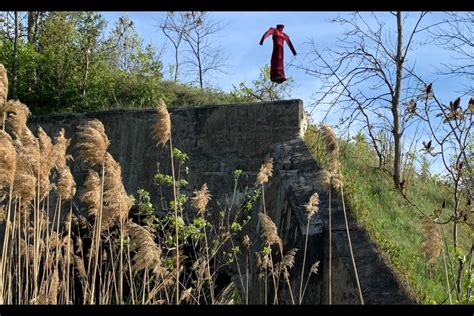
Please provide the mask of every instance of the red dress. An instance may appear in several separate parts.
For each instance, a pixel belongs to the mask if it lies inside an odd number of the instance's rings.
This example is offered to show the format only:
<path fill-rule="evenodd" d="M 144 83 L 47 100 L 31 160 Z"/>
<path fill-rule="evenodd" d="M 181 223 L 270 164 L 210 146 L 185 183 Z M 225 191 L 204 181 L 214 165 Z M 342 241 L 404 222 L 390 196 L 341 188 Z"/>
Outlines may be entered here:
<path fill-rule="evenodd" d="M 260 45 L 263 45 L 264 40 L 271 35 L 273 40 L 273 50 L 271 59 L 271 63 L 270 78 L 272 82 L 282 83 L 286 80 L 284 70 L 284 61 L 283 63 L 284 55 L 284 42 L 286 41 L 294 56 L 296 56 L 296 52 L 290 40 L 289 36 L 283 32 L 284 25 L 277 25 L 277 28 L 271 28 L 263 34 Z"/>

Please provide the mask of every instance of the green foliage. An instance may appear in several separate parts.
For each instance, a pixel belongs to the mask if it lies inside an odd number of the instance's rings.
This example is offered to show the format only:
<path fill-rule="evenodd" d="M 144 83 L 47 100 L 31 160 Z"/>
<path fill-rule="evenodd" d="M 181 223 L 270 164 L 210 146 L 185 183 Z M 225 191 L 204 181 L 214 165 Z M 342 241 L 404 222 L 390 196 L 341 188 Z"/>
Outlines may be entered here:
<path fill-rule="evenodd" d="M 174 208 L 181 209 L 182 209 L 183 205 L 188 201 L 188 197 L 184 194 L 178 194 L 176 200 L 174 200 L 170 202 L 170 206 L 174 209 Z"/>
<path fill-rule="evenodd" d="M 242 170 L 240 169 L 235 169 L 233 173 L 235 179 L 237 182 L 237 180 L 240 176 L 242 172 Z"/>
<path fill-rule="evenodd" d="M 340 141 L 340 155 L 347 205 L 357 218 L 358 222 L 362 223 L 380 250 L 387 255 L 391 264 L 407 282 L 421 301 L 428 304 L 446 302 L 447 296 L 445 271 L 442 253 L 435 261 L 432 267 L 428 267 L 422 246 L 424 233 L 421 223 L 421 214 L 414 208 L 410 206 L 397 190 L 393 188 L 393 181 L 390 174 L 385 170 L 379 168 L 377 158 L 367 141 L 362 135 L 356 135 L 351 141 Z M 433 211 L 441 206 L 447 200 L 447 210 L 451 207 L 449 188 L 446 184 L 440 183 L 426 171 L 430 166 L 425 163 L 420 172 L 407 172 L 407 197 L 427 214 L 433 217 Z M 452 261 L 454 269 L 457 258 L 464 259 L 469 252 L 471 242 L 471 238 L 467 229 L 460 231 L 460 237 L 461 247 L 456 251 L 452 246 L 452 225 L 443 225 L 443 234 L 447 239 L 449 254 L 448 260 Z M 310 126 L 305 136 L 305 140 L 315 159 L 319 165 L 324 165 L 325 161 L 322 139 L 318 129 L 314 126 Z M 454 283 L 455 271 L 448 269 L 451 287 Z M 447 220 L 450 215 L 446 209 L 441 212 L 441 221 Z M 469 284 L 467 274 L 462 284 Z M 414 169 L 411 163 L 406 170 Z"/>
<path fill-rule="evenodd" d="M 188 155 L 177 148 L 173 148 L 172 151 L 172 156 L 177 159 L 178 159 L 180 165 L 183 165 L 189 158 L 189 156 Z"/>
<path fill-rule="evenodd" d="M 236 232 L 240 231 L 242 230 L 242 226 L 241 224 L 237 222 L 233 222 L 231 225 L 231 231 Z"/>
<path fill-rule="evenodd" d="M 146 224 L 149 228 L 155 229 L 157 228 L 157 224 L 159 221 L 157 217 L 155 215 L 155 211 L 153 205 L 150 201 L 150 196 L 149 192 L 148 192 L 143 189 L 139 189 L 137 193 L 139 195 L 138 199 L 139 213 L 141 217 L 142 215 L 141 221 Z"/>
<path fill-rule="evenodd" d="M 108 33 L 106 32 L 107 22 L 102 15 L 96 12 L 83 12 L 57 11 L 48 13 L 38 28 L 37 42 L 29 43 L 25 37 L 21 35 L 18 46 L 18 69 L 17 73 L 18 83 L 17 90 L 19 99 L 30 107 L 33 114 L 38 115 L 53 113 L 78 112 L 113 109 L 153 108 L 162 97 L 169 106 L 195 106 L 243 102 L 244 98 L 212 89 L 203 90 L 163 80 L 162 63 L 154 48 L 150 45 L 144 46 L 132 20 L 126 16 L 119 19 Z M 11 71 L 13 56 L 13 43 L 7 38 L 3 36 L 0 40 L 0 62 Z"/>
<path fill-rule="evenodd" d="M 260 68 L 260 74 L 258 79 L 252 81 L 252 86 L 249 87 L 245 82 L 241 82 L 238 86 L 239 87 L 233 86 L 232 94 L 248 101 L 269 101 L 280 100 L 289 97 L 291 94 L 291 84 L 295 81 L 290 77 L 284 82 L 280 84 L 275 83 L 270 81 L 270 68 L 268 65 L 264 65 L 264 66 Z"/>
<path fill-rule="evenodd" d="M 173 186 L 173 179 L 171 175 L 168 175 L 157 172 L 154 177 L 154 184 L 158 185 Z"/>

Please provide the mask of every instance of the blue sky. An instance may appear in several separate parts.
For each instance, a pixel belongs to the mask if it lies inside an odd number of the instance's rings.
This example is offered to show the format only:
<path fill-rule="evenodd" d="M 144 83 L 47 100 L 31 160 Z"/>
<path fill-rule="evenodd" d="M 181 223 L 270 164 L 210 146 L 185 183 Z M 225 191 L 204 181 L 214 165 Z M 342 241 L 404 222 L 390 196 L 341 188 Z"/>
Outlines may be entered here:
<path fill-rule="evenodd" d="M 267 29 L 280 23 L 285 24 L 285 31 L 290 37 L 299 55 L 294 58 L 289 49 L 285 46 L 285 63 L 291 62 L 297 65 L 304 65 L 308 57 L 309 48 L 308 41 L 314 39 L 318 48 L 333 47 L 345 28 L 328 20 L 334 18 L 339 14 L 347 14 L 347 12 L 210 12 L 213 18 L 222 21 L 225 25 L 216 41 L 223 48 L 227 66 L 225 74 L 216 73 L 210 81 L 212 85 L 225 91 L 231 90 L 232 86 L 244 81 L 250 82 L 258 77 L 259 67 L 269 63 L 272 49 L 271 37 L 262 46 L 258 45 L 260 38 Z M 428 81 L 436 81 L 437 94 L 441 96 L 445 93 L 461 90 L 461 83 L 438 76 L 435 72 L 441 61 L 445 61 L 450 54 L 432 44 L 418 45 L 416 50 L 409 55 L 410 62 L 416 62 L 417 73 Z M 160 18 L 164 17 L 165 12 L 101 12 L 109 22 L 108 27 L 111 28 L 120 15 L 127 15 L 134 20 L 136 29 L 146 44 L 150 43 L 158 49 L 167 44 L 164 36 L 156 27 Z M 309 105 L 312 95 L 319 85 L 318 79 L 305 74 L 303 70 L 292 67 L 286 67 L 286 75 L 295 79 L 293 87 L 293 97 L 302 99 Z M 162 56 L 165 76 L 168 76 L 168 65 L 173 63 L 173 48 L 166 45 Z M 425 23 L 431 23 L 442 19 L 442 13 L 436 11 L 424 18 Z M 378 16 L 394 29 L 394 19 L 386 12 L 377 12 Z M 408 25 L 409 27 L 420 13 L 415 12 L 408 14 Z"/>
<path fill-rule="evenodd" d="M 328 21 L 339 14 L 346 15 L 351 12 L 210 12 L 214 19 L 221 21 L 224 25 L 216 42 L 223 48 L 227 66 L 226 73 L 216 73 L 209 84 L 225 91 L 230 91 L 233 85 L 237 85 L 243 81 L 250 82 L 258 77 L 260 67 L 270 62 L 272 47 L 271 37 L 262 46 L 258 44 L 262 35 L 269 27 L 273 27 L 277 24 L 285 24 L 285 32 L 289 35 L 298 54 L 295 59 L 286 45 L 285 50 L 285 62 L 301 66 L 307 65 L 310 50 L 309 41 L 314 40 L 318 49 L 330 47 L 334 48 L 345 27 Z M 415 48 L 408 56 L 408 63 L 416 65 L 416 73 L 427 82 L 434 82 L 435 91 L 438 98 L 447 103 L 459 96 L 466 82 L 462 80 L 439 76 L 436 72 L 441 68 L 441 63 L 449 60 L 454 55 L 430 43 L 421 44 L 428 38 L 422 34 L 417 37 L 413 47 Z M 101 12 L 108 21 L 108 28 L 112 28 L 116 20 L 123 15 L 127 15 L 134 20 L 136 29 L 146 44 L 151 44 L 158 49 L 164 47 L 162 58 L 164 75 L 168 77 L 168 65 L 174 63 L 173 50 L 162 33 L 157 28 L 158 21 L 165 16 L 166 12 Z M 321 83 L 319 79 L 306 74 L 303 70 L 291 66 L 285 68 L 287 77 L 293 77 L 295 81 L 292 87 L 292 98 L 298 98 L 303 100 L 307 111 L 311 111 L 313 121 L 318 122 L 323 118 L 324 112 L 320 110 L 312 111 L 311 105 L 313 94 L 318 91 Z M 395 34 L 395 18 L 386 12 L 376 12 L 377 18 L 387 23 L 387 32 Z M 443 18 L 443 13 L 435 12 L 427 15 L 423 21 L 424 26 L 439 21 Z M 405 23 L 407 31 L 412 27 L 420 13 L 416 12 L 410 12 Z M 334 124 L 336 117 L 329 117 L 328 122 Z"/>

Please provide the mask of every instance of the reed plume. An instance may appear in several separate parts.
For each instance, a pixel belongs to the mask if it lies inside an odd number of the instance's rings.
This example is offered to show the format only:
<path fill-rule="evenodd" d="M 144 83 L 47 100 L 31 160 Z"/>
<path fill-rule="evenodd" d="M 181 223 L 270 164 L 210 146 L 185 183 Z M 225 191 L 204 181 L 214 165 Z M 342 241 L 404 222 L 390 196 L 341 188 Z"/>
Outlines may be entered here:
<path fill-rule="evenodd" d="M 43 200 L 51 190 L 52 188 L 49 177 L 52 169 L 54 165 L 54 147 L 50 138 L 40 126 L 37 131 L 37 135 L 39 145 L 40 155 L 40 171 L 39 176 L 40 196 L 40 200 Z"/>
<path fill-rule="evenodd" d="M 52 161 L 57 170 L 61 170 L 67 166 L 67 160 L 73 160 L 72 156 L 66 153 L 69 146 L 71 142 L 71 138 L 66 138 L 64 134 L 64 129 L 63 127 L 55 138 L 55 143 L 53 148 L 52 157 Z"/>
<path fill-rule="evenodd" d="M 85 271 L 84 260 L 83 262 L 82 258 L 76 255 L 73 256 L 74 260 L 74 265 L 76 272 L 77 276 L 83 281 L 87 280 L 87 275 Z"/>
<path fill-rule="evenodd" d="M 11 128 L 12 132 L 18 135 L 25 129 L 28 128 L 26 124 L 29 117 L 31 113 L 28 107 L 24 104 L 19 101 L 15 100 L 9 100 L 6 105 L 6 111 L 11 113 L 8 118 Z"/>
<path fill-rule="evenodd" d="M 271 158 L 269 158 L 262 164 L 259 172 L 257 175 L 256 184 L 262 185 L 268 182 L 268 178 L 272 176 L 273 168 L 273 159 Z"/>
<path fill-rule="evenodd" d="M 108 147 L 109 147 L 110 143 L 109 139 L 105 133 L 105 129 L 102 123 L 98 119 L 94 119 L 89 121 L 83 126 L 79 128 L 80 130 L 77 135 L 78 137 L 78 142 L 76 146 L 79 152 L 79 156 L 87 163 L 91 166 L 102 165 L 104 162 Z"/>
<path fill-rule="evenodd" d="M 7 72 L 3 64 L 0 64 L 0 112 L 2 112 L 2 108 L 5 104 L 7 100 L 8 88 L 8 79 Z"/>
<path fill-rule="evenodd" d="M 48 304 L 47 288 L 46 288 L 49 282 L 48 281 L 50 280 L 44 280 L 41 284 L 40 289 L 38 295 L 33 301 L 32 303 L 35 304 L 40 305 L 44 305 Z"/>
<path fill-rule="evenodd" d="M 156 112 L 157 118 L 154 125 L 152 127 L 152 139 L 156 142 L 156 146 L 160 145 L 164 146 L 170 138 L 171 132 L 171 122 L 170 115 L 167 109 L 167 107 L 164 101 L 160 99 L 160 100 L 156 108 Z"/>
<path fill-rule="evenodd" d="M 59 170 L 58 173 L 58 182 L 57 187 L 59 195 L 63 201 L 67 201 L 72 200 L 76 192 L 76 184 L 72 174 L 68 166 L 64 168 Z"/>
<path fill-rule="evenodd" d="M 422 244 L 423 250 L 428 260 L 428 264 L 433 264 L 436 258 L 440 255 L 441 251 L 442 243 L 442 238 L 440 233 L 436 226 L 430 218 L 424 217 L 422 220 L 422 225 L 424 233 L 423 236 L 423 242 Z"/>
<path fill-rule="evenodd" d="M 80 196 L 80 200 L 88 205 L 89 209 L 89 215 L 93 216 L 97 216 L 100 209 L 101 191 L 101 180 L 97 172 L 89 168 L 88 175 L 84 183 L 84 190 Z M 80 223 L 80 216 L 78 220 Z"/>
<path fill-rule="evenodd" d="M 35 174 L 32 162 L 32 155 L 24 145 L 17 138 L 14 142 L 16 153 L 16 170 L 14 178 L 14 182 L 13 187 L 14 187 L 13 194 L 16 198 L 22 198 L 22 204 L 25 205 L 29 204 L 31 200 L 35 197 L 36 193 L 36 184 L 37 178 L 33 175 Z"/>
<path fill-rule="evenodd" d="M 278 235 L 277 228 L 275 224 L 269 216 L 265 214 L 261 213 L 259 213 L 260 224 L 261 224 L 262 229 L 262 233 L 261 235 L 263 240 L 270 245 L 277 244 L 279 245 L 280 252 L 282 253 L 283 246 L 282 241 Z"/>
<path fill-rule="evenodd" d="M 14 179 L 15 172 L 16 168 L 16 153 L 11 136 L 4 132 L 0 130 L 0 190 L 3 187 L 7 187 L 11 185 Z"/>
<path fill-rule="evenodd" d="M 343 183 L 343 179 L 340 170 L 341 165 L 339 159 L 339 144 L 335 133 L 331 126 L 325 124 L 321 124 L 320 126 L 323 137 L 323 142 L 325 146 L 326 152 L 328 157 L 328 161 L 325 166 L 323 170 L 319 172 L 320 183 L 324 189 L 328 189 L 331 184 L 334 188 L 338 189 L 342 187 Z"/>
<path fill-rule="evenodd" d="M 162 273 L 161 254 L 161 249 L 155 242 L 152 233 L 145 228 L 132 222 L 127 222 L 125 225 L 126 230 L 135 242 L 138 248 L 137 252 L 132 259 L 133 263 L 132 269 L 137 272 L 147 268 L 153 271 L 156 275 L 160 275 Z"/>
<path fill-rule="evenodd" d="M 7 109 L 6 102 L 7 104 L 8 85 L 8 81 L 7 72 L 3 64 L 0 64 L 0 129 L 4 130 L 5 129 L 4 125 L 6 118 L 7 113 Z"/>
<path fill-rule="evenodd" d="M 41 154 L 38 140 L 28 128 L 24 128 L 19 136 L 24 152 L 28 155 L 29 159 L 29 163 L 34 174 L 37 177 L 39 171 L 41 158 Z"/>
<path fill-rule="evenodd" d="M 305 207 L 308 213 L 308 219 L 309 219 L 317 213 L 319 209 L 319 195 L 315 192 L 310 198 L 307 204 L 305 204 Z"/>
<path fill-rule="evenodd" d="M 323 141 L 325 145 L 326 151 L 329 156 L 337 158 L 339 151 L 339 146 L 336 135 L 332 127 L 326 124 L 321 124 L 320 126 L 322 133 L 323 137 Z"/>
<path fill-rule="evenodd" d="M 113 225 L 116 220 L 128 218 L 128 213 L 132 205 L 132 200 L 127 194 L 122 182 L 121 172 L 121 168 L 118 162 L 115 161 L 111 154 L 106 153 L 105 164 L 104 189 L 103 198 L 104 205 L 103 206 L 103 213 L 101 230 L 104 230 Z"/>
<path fill-rule="evenodd" d="M 277 276 L 283 273 L 285 274 L 285 278 L 289 277 L 288 273 L 288 269 L 289 269 L 293 268 L 295 261 L 294 261 L 296 254 L 299 249 L 298 248 L 294 248 L 290 250 L 289 250 L 285 256 L 283 256 L 282 260 L 278 263 L 276 264 L 275 273 Z"/>
<path fill-rule="evenodd" d="M 207 206 L 207 205 L 210 200 L 212 196 L 210 194 L 206 182 L 201 188 L 200 190 L 195 190 L 194 192 L 194 196 L 190 198 L 193 202 L 194 207 L 198 210 L 198 214 L 202 216 L 204 216 Z"/>
<path fill-rule="evenodd" d="M 245 235 L 243 239 L 243 242 L 242 242 L 244 246 L 248 249 L 249 248 L 251 244 L 250 237 L 247 235 Z"/>

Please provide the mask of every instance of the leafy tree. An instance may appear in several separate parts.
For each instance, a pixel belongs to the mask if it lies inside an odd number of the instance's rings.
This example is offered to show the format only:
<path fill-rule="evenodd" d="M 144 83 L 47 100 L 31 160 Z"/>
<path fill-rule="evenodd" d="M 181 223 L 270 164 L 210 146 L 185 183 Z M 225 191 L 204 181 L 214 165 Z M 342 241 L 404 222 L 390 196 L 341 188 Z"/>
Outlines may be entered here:
<path fill-rule="evenodd" d="M 270 81 L 270 67 L 267 65 L 265 65 L 260 68 L 260 73 L 258 79 L 252 81 L 252 85 L 248 86 L 245 82 L 241 82 L 238 87 L 234 86 L 232 93 L 239 97 L 244 99 L 248 101 L 270 101 L 279 100 L 290 97 L 291 93 L 291 84 L 295 81 L 291 77 L 281 84 L 277 84 Z"/>

